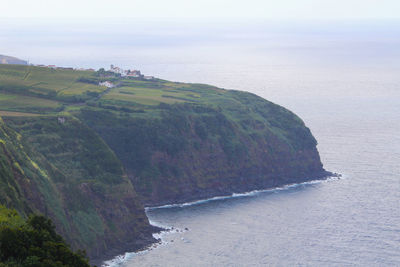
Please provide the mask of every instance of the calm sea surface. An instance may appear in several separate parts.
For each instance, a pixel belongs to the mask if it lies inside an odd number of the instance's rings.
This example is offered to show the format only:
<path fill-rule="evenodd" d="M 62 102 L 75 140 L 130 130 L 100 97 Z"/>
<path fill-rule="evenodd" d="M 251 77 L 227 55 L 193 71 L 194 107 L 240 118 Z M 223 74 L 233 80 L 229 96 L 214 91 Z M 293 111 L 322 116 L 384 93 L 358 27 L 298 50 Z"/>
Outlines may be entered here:
<path fill-rule="evenodd" d="M 100 25 L 93 22 L 54 25 L 41 23 L 8 22 L 0 24 L 0 53 L 17 56 L 38 64 L 55 64 L 63 66 L 106 67 L 110 64 L 141 69 L 143 73 L 176 81 L 208 83 L 222 87 L 250 91 L 292 110 L 302 118 L 319 142 L 318 148 L 326 170 L 343 174 L 343 179 L 307 184 L 227 199 L 205 202 L 195 205 L 148 210 L 147 214 L 153 223 L 174 228 L 173 233 L 162 235 L 163 244 L 153 249 L 137 254 L 128 254 L 120 266 L 400 266 L 400 24 L 396 22 L 353 22 L 328 24 L 318 23 L 218 23 L 206 25 L 199 23 L 185 23 L 115 22 Z"/>

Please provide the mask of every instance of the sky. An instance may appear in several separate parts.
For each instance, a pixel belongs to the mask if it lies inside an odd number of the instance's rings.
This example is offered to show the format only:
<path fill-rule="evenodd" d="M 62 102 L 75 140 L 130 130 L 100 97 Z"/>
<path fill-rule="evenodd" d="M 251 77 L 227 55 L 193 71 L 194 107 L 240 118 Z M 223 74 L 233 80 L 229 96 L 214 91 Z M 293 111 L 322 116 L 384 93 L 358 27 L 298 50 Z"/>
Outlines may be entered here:
<path fill-rule="evenodd" d="M 279 19 L 336 20 L 363 19 L 400 19 L 400 0 L 239 0 L 198 0 L 194 1 L 188 0 L 72 0 L 0 0 L 0 18 L 4 19 L 11 18 L 67 19 L 82 18 L 90 19 L 127 18 L 149 19 L 156 18 L 187 18 L 202 19 L 206 18 L 247 19 Z"/>

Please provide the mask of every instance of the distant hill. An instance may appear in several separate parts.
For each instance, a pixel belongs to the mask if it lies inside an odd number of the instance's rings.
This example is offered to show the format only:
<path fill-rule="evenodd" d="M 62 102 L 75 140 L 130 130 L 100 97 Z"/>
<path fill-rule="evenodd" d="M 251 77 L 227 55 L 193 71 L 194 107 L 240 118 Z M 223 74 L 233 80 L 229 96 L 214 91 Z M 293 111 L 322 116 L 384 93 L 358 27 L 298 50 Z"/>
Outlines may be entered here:
<path fill-rule="evenodd" d="M 26 65 L 29 63 L 26 61 L 22 60 L 15 57 L 8 56 L 2 55 L 0 55 L 0 64 L 13 64 L 22 65 Z"/>

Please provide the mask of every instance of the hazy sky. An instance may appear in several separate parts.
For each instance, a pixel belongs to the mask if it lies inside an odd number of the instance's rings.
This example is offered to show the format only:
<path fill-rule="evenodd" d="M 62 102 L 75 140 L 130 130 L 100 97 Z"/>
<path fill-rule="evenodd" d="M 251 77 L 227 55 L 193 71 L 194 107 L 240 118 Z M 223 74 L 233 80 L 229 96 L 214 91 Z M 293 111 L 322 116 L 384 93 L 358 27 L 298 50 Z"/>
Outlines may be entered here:
<path fill-rule="evenodd" d="M 198 0 L 194 1 L 186 0 L 71 0 L 0 0 L 0 18 L 26 18 L 30 17 L 37 18 L 110 18 L 114 17 L 125 18 L 227 18 L 285 19 L 400 19 L 400 0 L 239 0 Z"/>

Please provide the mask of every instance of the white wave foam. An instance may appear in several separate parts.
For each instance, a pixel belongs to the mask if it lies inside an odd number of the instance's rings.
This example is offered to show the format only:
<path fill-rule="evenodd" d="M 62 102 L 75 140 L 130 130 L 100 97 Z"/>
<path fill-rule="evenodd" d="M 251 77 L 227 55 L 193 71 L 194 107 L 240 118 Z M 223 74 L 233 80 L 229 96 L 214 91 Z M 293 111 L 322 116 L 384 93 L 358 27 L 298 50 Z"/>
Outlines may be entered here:
<path fill-rule="evenodd" d="M 137 252 L 127 252 L 123 255 L 119 255 L 110 260 L 103 262 L 104 263 L 100 266 L 103 267 L 119 267 L 126 263 L 128 261 L 133 257 L 139 255 L 144 254 L 152 250 L 168 244 L 169 244 L 166 237 L 170 234 L 181 233 L 188 231 L 188 229 L 187 228 L 183 229 L 171 227 L 172 226 L 167 226 L 155 221 L 149 220 L 149 223 L 153 226 L 159 227 L 165 229 L 165 230 L 153 234 L 153 237 L 159 241 L 160 242 L 156 243 L 145 249 Z"/>
<path fill-rule="evenodd" d="M 218 196 L 206 199 L 199 200 L 191 202 L 164 205 L 160 206 L 148 207 L 145 208 L 146 211 L 151 210 L 157 209 L 174 208 L 181 208 L 189 206 L 197 205 L 213 201 L 228 199 L 233 198 L 248 197 L 267 192 L 274 192 L 278 191 L 287 190 L 301 186 L 308 185 L 323 183 L 343 179 L 342 175 L 334 175 L 336 176 L 331 176 L 325 179 L 310 180 L 305 182 L 285 185 L 285 186 L 262 190 L 255 190 L 247 192 L 241 193 L 234 193 L 230 195 L 222 196 Z"/>
<path fill-rule="evenodd" d="M 100 266 L 103 267 L 116 267 L 120 266 L 132 257 L 132 256 L 130 255 L 134 253 L 130 253 L 128 252 L 123 255 L 116 256 L 114 259 L 107 261 L 106 261 Z"/>

